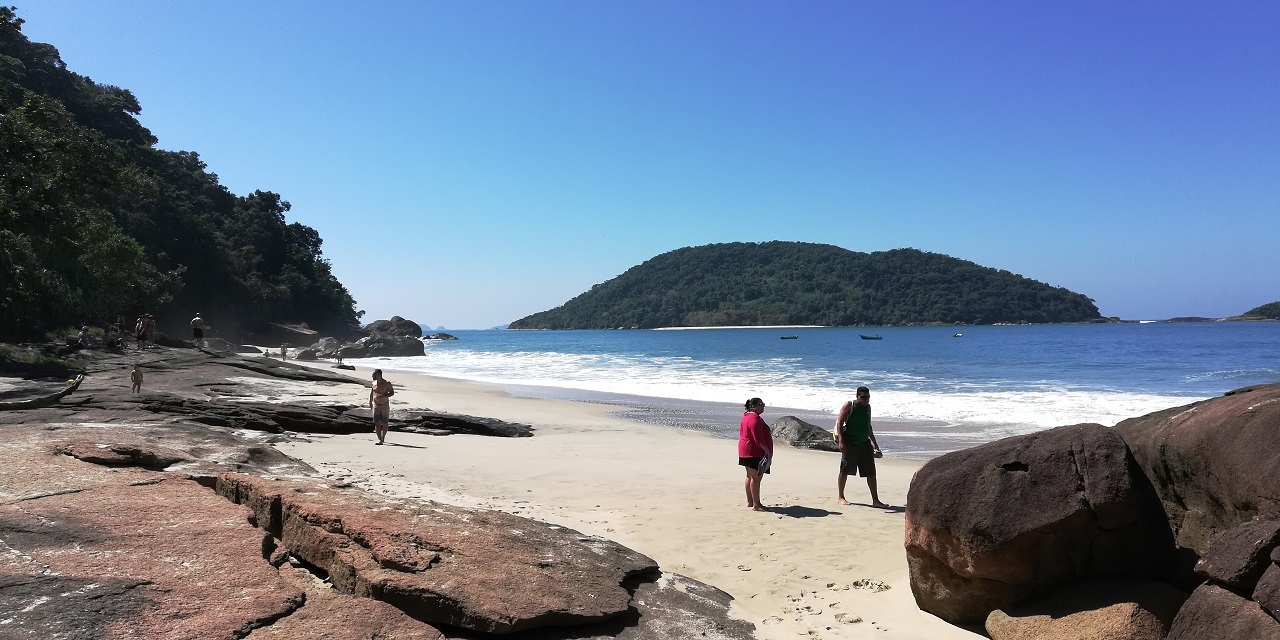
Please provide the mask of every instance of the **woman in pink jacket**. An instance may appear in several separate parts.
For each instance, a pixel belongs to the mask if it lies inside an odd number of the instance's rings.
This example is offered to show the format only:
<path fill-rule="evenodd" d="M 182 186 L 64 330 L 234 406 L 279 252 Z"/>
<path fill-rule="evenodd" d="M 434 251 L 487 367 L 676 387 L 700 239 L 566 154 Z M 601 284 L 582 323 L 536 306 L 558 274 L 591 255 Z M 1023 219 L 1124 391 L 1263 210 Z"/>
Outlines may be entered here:
<path fill-rule="evenodd" d="M 760 485 L 763 474 L 769 473 L 773 451 L 773 441 L 770 428 L 760 416 L 766 406 L 760 398 L 752 398 L 745 403 L 745 412 L 740 424 L 740 433 L 738 446 L 739 464 L 746 469 L 745 487 L 747 498 L 747 505 L 755 511 L 767 511 L 760 499 Z"/>

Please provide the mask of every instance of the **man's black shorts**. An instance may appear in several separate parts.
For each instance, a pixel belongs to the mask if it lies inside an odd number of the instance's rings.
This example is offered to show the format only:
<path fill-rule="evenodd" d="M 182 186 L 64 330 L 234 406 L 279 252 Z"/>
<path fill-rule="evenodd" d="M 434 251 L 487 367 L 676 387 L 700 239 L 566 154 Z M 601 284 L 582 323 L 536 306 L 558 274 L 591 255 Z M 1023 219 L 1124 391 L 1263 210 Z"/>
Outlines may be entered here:
<path fill-rule="evenodd" d="M 739 457 L 739 465 L 759 471 L 759 465 L 763 458 L 759 457 Z M 764 473 L 770 473 L 767 469 Z"/>
<path fill-rule="evenodd" d="M 869 440 L 857 445 L 847 445 L 841 455 L 840 472 L 849 475 L 853 475 L 855 470 L 860 477 L 876 477 L 876 471 L 872 445 Z"/>

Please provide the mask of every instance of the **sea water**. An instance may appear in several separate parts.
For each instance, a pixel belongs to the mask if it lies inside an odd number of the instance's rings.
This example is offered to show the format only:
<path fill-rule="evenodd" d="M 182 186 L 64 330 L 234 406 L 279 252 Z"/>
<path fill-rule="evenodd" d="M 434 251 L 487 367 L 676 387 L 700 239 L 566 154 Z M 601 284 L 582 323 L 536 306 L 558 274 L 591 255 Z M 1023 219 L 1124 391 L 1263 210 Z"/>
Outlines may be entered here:
<path fill-rule="evenodd" d="M 1127 418 L 1208 398 L 1239 387 L 1280 381 L 1280 322 L 1213 322 L 1185 323 L 849 328 L 752 328 L 592 331 L 457 331 L 458 341 L 427 341 L 425 358 L 367 358 L 367 366 L 498 384 L 519 395 L 615 404 L 622 416 L 736 438 L 743 400 L 757 395 L 767 402 L 765 420 L 791 414 L 829 429 L 840 406 L 863 384 L 871 389 L 875 429 L 881 445 L 892 458 L 927 459 L 944 452 L 1060 425 L 1093 422 L 1111 425 Z"/>

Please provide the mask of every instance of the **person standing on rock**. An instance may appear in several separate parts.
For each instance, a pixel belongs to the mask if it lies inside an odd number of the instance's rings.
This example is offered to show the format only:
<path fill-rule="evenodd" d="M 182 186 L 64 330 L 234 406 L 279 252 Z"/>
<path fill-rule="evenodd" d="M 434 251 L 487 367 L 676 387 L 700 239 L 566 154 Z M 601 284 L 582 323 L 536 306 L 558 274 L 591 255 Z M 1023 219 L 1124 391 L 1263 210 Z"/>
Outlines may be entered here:
<path fill-rule="evenodd" d="M 146 337 L 145 340 L 154 347 L 155 345 L 156 322 L 154 316 L 148 312 L 145 316 L 144 328 Z"/>
<path fill-rule="evenodd" d="M 392 384 L 383 378 L 382 369 L 375 369 L 372 373 L 373 381 L 370 394 L 369 405 L 373 412 L 373 420 L 375 433 L 378 439 L 377 445 L 383 445 L 389 426 L 389 398 L 395 393 Z"/>
<path fill-rule="evenodd" d="M 763 475 L 769 473 L 773 451 L 773 440 L 771 430 L 761 417 L 766 405 L 759 397 L 749 399 L 745 404 L 745 412 L 740 423 L 740 434 L 738 446 L 739 464 L 744 467 L 746 472 L 745 487 L 748 507 L 756 511 L 768 511 L 767 507 L 763 506 L 760 495 L 760 487 Z"/>
<path fill-rule="evenodd" d="M 204 346 L 204 333 L 205 325 L 200 313 L 198 311 L 195 316 L 191 321 L 190 325 L 192 330 L 194 345 L 196 348 L 200 348 Z"/>
<path fill-rule="evenodd" d="M 140 350 L 145 348 L 146 340 L 146 314 L 142 314 L 137 319 L 135 327 L 135 336 Z"/>
<path fill-rule="evenodd" d="M 143 380 L 143 375 L 138 364 L 135 364 L 130 376 L 132 384 L 132 393 L 140 393 L 141 387 Z"/>
<path fill-rule="evenodd" d="M 864 386 L 857 389 L 855 402 L 845 402 L 836 421 L 835 436 L 841 452 L 841 459 L 838 480 L 838 503 L 844 505 L 850 505 L 844 494 L 847 476 L 856 472 L 866 478 L 872 501 L 872 506 L 878 508 L 887 508 L 891 506 L 879 500 L 876 475 L 875 458 L 880 457 L 881 453 L 873 432 L 871 422 L 870 393 L 868 388 Z"/>

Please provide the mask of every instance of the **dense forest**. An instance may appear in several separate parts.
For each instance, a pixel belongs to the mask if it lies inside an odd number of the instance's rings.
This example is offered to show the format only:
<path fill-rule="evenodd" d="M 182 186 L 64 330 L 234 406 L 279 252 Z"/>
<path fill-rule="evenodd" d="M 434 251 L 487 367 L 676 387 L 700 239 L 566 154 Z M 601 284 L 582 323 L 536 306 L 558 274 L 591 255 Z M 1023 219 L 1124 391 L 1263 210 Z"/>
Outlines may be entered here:
<path fill-rule="evenodd" d="M 1280 301 L 1262 305 L 1250 310 L 1243 314 L 1246 317 L 1257 318 L 1280 319 Z"/>
<path fill-rule="evenodd" d="M 0 9 L 0 339 L 36 338 L 48 330 L 89 323 L 103 325 L 122 315 L 131 322 L 141 312 L 155 313 L 161 330 L 179 331 L 198 310 L 223 334 L 262 328 L 267 321 L 307 322 L 317 329 L 347 326 L 359 321 L 352 298 L 321 256 L 321 238 L 313 228 L 284 220 L 291 206 L 277 194 L 262 190 L 240 197 L 224 188 L 195 153 L 158 150 L 156 137 L 136 119 L 142 108 L 129 90 L 98 83 L 68 70 L 54 46 L 28 41 L 13 8 Z"/>
<path fill-rule="evenodd" d="M 551 310 L 530 315 L 509 325 L 513 329 L 587 329 L 689 326 L 813 325 L 836 326 L 960 323 L 964 324 L 1082 322 L 1101 318 L 1097 308 L 1086 296 L 1010 273 L 944 255 L 907 248 L 864 254 L 829 245 L 790 242 L 716 244 L 680 249 L 657 256 Z"/>

